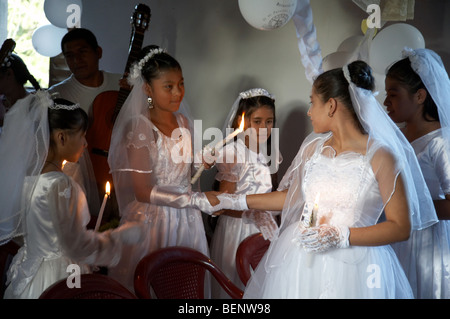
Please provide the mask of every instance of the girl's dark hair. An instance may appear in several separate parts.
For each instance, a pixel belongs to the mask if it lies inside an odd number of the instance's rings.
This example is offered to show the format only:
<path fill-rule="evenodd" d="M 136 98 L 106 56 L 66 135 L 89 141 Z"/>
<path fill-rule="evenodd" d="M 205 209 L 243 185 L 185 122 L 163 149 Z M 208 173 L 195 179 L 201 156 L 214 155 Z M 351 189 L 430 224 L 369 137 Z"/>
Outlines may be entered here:
<path fill-rule="evenodd" d="M 181 66 L 177 60 L 167 53 L 164 52 L 155 54 L 152 58 L 148 60 L 142 68 L 142 74 L 145 80 L 149 83 L 154 79 L 159 77 L 160 73 L 165 71 L 174 69 L 181 70 Z M 150 45 L 143 48 L 138 56 L 137 61 L 141 60 L 143 58 L 147 55 L 150 50 L 154 49 L 158 49 L 159 47 L 155 45 Z"/>
<path fill-rule="evenodd" d="M 275 100 L 266 96 L 257 96 L 253 97 L 240 100 L 236 115 L 232 123 L 232 128 L 236 129 L 240 126 L 239 120 L 239 116 L 245 112 L 245 117 L 251 118 L 250 117 L 254 111 L 263 106 L 269 108 L 273 111 L 274 117 L 274 126 L 275 124 Z"/>
<path fill-rule="evenodd" d="M 344 75 L 342 68 L 327 71 L 318 76 L 313 85 L 316 93 L 320 96 L 322 101 L 325 102 L 331 98 L 335 98 L 345 105 L 354 117 L 361 131 L 364 132 L 364 130 L 358 119 L 353 106 L 349 90 L 349 84 Z M 363 61 L 354 61 L 348 65 L 351 81 L 358 87 L 372 91 L 375 89 L 375 80 L 372 74 L 372 71 L 369 65 Z"/>
<path fill-rule="evenodd" d="M 15 54 L 10 54 L 12 55 L 8 58 L 8 62 L 10 62 L 10 66 L 4 66 L 0 68 L 0 73 L 5 73 L 9 68 L 13 71 L 16 81 L 19 85 L 24 86 L 28 80 L 36 90 L 40 90 L 40 85 L 34 77 L 29 71 L 25 63 L 19 56 Z"/>
<path fill-rule="evenodd" d="M 427 91 L 427 96 L 424 102 L 424 106 L 422 115 L 425 120 L 430 122 L 435 121 L 439 121 L 438 109 L 432 97 L 429 93 L 419 75 L 412 69 L 411 64 L 409 58 L 405 58 L 393 64 L 388 70 L 386 76 L 392 79 L 397 81 L 411 94 L 415 94 L 419 89 L 423 89 Z"/>
<path fill-rule="evenodd" d="M 68 130 L 74 132 L 87 131 L 88 125 L 88 114 L 80 107 L 73 110 L 61 109 L 48 109 L 48 117 L 50 132 L 56 129 Z M 53 100 L 55 104 L 65 105 L 69 106 L 75 104 L 75 103 L 69 101 L 61 98 L 57 98 Z"/>

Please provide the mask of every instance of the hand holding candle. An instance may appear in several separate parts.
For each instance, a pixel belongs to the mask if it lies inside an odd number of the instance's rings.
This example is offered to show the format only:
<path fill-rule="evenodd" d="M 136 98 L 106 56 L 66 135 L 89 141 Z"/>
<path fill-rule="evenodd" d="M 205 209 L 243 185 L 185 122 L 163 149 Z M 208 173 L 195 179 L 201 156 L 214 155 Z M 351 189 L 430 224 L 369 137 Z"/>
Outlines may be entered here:
<path fill-rule="evenodd" d="M 102 218 L 103 213 L 106 205 L 106 202 L 110 194 L 110 184 L 111 183 L 107 182 L 105 188 L 105 193 L 104 197 L 97 220 L 94 231 L 98 231 Z"/>
<path fill-rule="evenodd" d="M 224 139 L 216 144 L 212 151 L 216 153 L 225 145 L 240 133 L 244 131 L 245 122 L 244 119 L 245 113 L 243 113 L 242 116 L 239 128 L 230 134 Z M 197 170 L 196 174 L 192 177 L 191 182 L 191 184 L 194 184 L 198 179 L 201 175 L 205 167 L 203 163 L 202 166 Z"/>

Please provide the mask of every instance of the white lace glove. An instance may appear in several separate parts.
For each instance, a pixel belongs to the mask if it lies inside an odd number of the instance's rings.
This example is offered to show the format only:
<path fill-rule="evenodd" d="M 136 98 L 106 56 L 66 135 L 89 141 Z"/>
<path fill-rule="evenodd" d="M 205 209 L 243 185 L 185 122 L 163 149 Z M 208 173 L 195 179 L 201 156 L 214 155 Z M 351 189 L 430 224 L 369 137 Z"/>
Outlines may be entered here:
<path fill-rule="evenodd" d="M 275 220 L 273 216 L 270 212 L 257 210 L 247 210 L 243 212 L 242 217 L 244 223 L 249 224 L 254 224 L 260 231 L 263 235 L 264 239 L 272 241 L 275 236 L 277 235 L 278 231 L 278 225 Z"/>
<path fill-rule="evenodd" d="M 224 209 L 234 210 L 241 211 L 247 210 L 249 209 L 247 205 L 246 197 L 247 196 L 243 194 L 239 195 L 235 194 L 222 193 L 216 197 L 220 200 L 220 204 L 216 206 L 220 206 Z"/>
<path fill-rule="evenodd" d="M 144 237 L 144 232 L 142 224 L 138 222 L 128 222 L 111 231 L 111 236 L 125 244 L 135 244 L 141 242 Z"/>
<path fill-rule="evenodd" d="M 349 239 L 350 231 L 347 226 L 335 226 L 324 224 L 318 226 L 309 228 L 301 227 L 297 235 L 296 236 L 295 241 L 301 246 L 308 252 L 312 252 L 317 253 L 324 252 L 330 249 L 335 248 L 349 248 Z"/>
<path fill-rule="evenodd" d="M 198 209 L 207 214 L 211 214 L 220 210 L 223 208 L 221 204 L 215 205 L 217 206 L 212 206 L 204 193 L 199 192 L 189 193 L 185 193 L 181 192 L 179 187 L 175 186 L 167 185 L 157 185 L 153 187 L 150 196 L 150 203 L 161 206 L 167 206 L 177 208 L 194 208 Z"/>

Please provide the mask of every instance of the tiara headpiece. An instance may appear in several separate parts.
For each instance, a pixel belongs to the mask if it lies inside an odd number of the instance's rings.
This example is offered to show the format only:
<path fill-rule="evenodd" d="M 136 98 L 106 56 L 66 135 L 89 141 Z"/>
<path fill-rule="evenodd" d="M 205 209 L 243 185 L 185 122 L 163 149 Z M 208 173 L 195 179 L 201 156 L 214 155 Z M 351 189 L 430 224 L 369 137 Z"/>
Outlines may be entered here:
<path fill-rule="evenodd" d="M 143 67 L 154 55 L 167 52 L 164 49 L 160 48 L 156 48 L 150 50 L 145 57 L 144 57 L 138 62 L 133 64 L 132 68 L 131 68 L 129 77 L 128 78 L 128 82 L 133 83 L 141 74 L 141 72 Z"/>
<path fill-rule="evenodd" d="M 49 104 L 49 108 L 54 110 L 58 110 L 62 109 L 67 110 L 74 110 L 80 108 L 80 104 L 78 103 L 70 105 L 67 105 L 54 103 L 50 105 Z"/>
<path fill-rule="evenodd" d="M 240 93 L 239 96 L 240 94 L 241 99 L 245 99 L 252 98 L 258 96 L 265 96 L 269 98 L 274 99 L 274 96 L 271 94 L 266 90 L 262 88 L 254 88 Z"/>

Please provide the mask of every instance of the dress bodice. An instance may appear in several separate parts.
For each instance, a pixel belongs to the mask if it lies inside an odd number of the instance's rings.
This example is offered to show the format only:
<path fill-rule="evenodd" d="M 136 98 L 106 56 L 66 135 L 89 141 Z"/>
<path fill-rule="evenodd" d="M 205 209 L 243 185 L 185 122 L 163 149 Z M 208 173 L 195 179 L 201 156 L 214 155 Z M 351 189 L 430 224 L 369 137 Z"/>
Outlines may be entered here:
<path fill-rule="evenodd" d="M 215 178 L 219 181 L 225 180 L 236 183 L 236 189 L 235 194 L 249 194 L 266 193 L 272 191 L 272 181 L 270 169 L 267 163 L 267 160 L 262 153 L 257 153 L 252 151 L 247 148 L 242 140 L 238 139 L 236 142 L 227 145 L 218 156 L 217 164 L 218 173 Z M 233 157 L 233 161 L 229 160 Z"/>
<path fill-rule="evenodd" d="M 305 166 L 305 179 L 303 185 L 303 191 L 305 195 L 305 203 L 309 203 L 310 207 L 314 204 L 318 204 L 318 210 L 316 218 L 318 224 L 327 223 L 337 225 L 346 225 L 350 227 L 361 227 L 375 224 L 379 218 L 382 212 L 383 204 L 377 182 L 373 173 L 369 158 L 366 156 L 358 153 L 350 152 L 343 153 L 336 156 L 332 147 L 322 147 L 322 151 L 315 154 Z"/>

